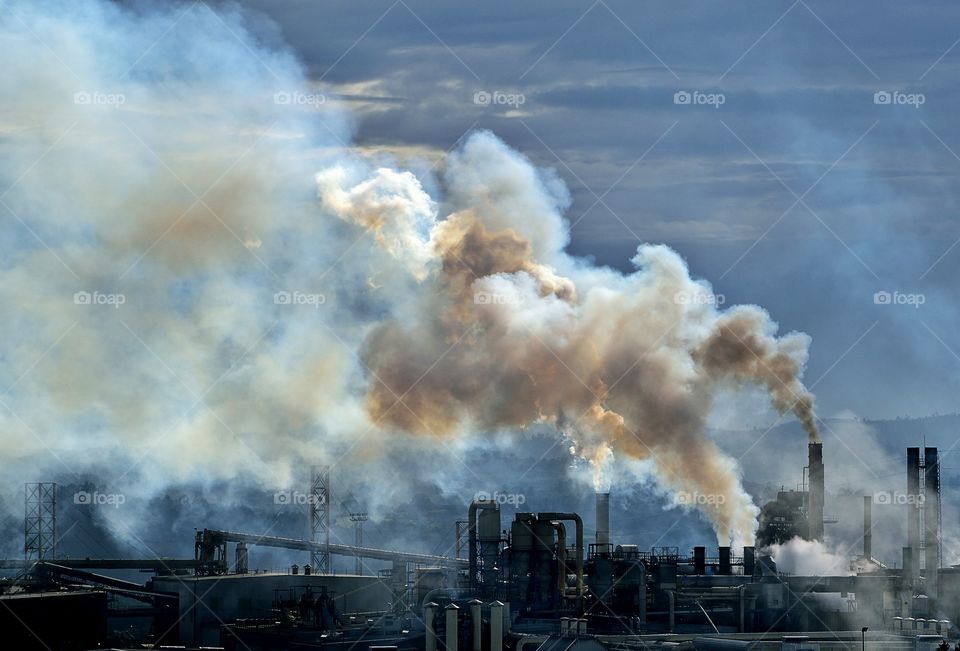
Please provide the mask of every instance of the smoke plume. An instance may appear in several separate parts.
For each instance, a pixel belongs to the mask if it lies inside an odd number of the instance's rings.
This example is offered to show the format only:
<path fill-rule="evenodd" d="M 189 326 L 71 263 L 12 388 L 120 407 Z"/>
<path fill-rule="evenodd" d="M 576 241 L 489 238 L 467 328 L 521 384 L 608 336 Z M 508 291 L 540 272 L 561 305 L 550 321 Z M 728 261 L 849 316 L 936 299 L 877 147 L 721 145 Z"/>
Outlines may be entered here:
<path fill-rule="evenodd" d="M 737 462 L 705 435 L 706 418 L 718 389 L 748 385 L 764 386 L 779 412 L 794 412 L 815 439 L 812 399 L 800 381 L 809 342 L 804 334 L 777 335 L 777 325 L 757 305 L 718 310 L 709 284 L 692 278 L 681 256 L 663 245 L 639 246 L 629 275 L 567 255 L 569 193 L 555 173 L 537 168 L 488 132 L 476 132 L 447 157 L 438 184 L 392 165 L 372 165 L 349 148 L 349 119 L 266 29 L 252 34 L 244 15 L 198 3 L 160 7 L 12 1 L 0 15 L 0 49 L 19 54 L 0 80 L 6 102 L 3 110 L 2 207 L 14 226 L 4 237 L 0 289 L 5 350 L 1 360 L 0 454 L 13 482 L 98 469 L 115 487 L 136 478 L 136 493 L 148 496 L 170 482 L 254 481 L 277 487 L 289 485 L 300 461 L 388 468 L 391 451 L 424 449 L 547 423 L 589 464 L 597 484 L 609 483 L 612 459 L 646 460 L 660 485 L 709 517 L 721 541 L 752 542 L 758 510 L 742 488 Z M 402 499 L 403 492 L 385 486 L 380 501 Z"/>
<path fill-rule="evenodd" d="M 708 284 L 693 279 L 678 253 L 659 245 L 642 245 L 633 259 L 636 271 L 627 275 L 587 264 L 563 253 L 568 234 L 562 214 L 569 197 L 551 174 L 537 169 L 488 132 L 477 132 L 451 155 L 442 179 L 446 200 L 441 211 L 413 175 L 386 169 L 352 172 L 339 167 L 316 174 L 322 204 L 342 219 L 370 231 L 383 251 L 401 262 L 417 281 L 400 315 L 388 315 L 371 330 L 362 347 L 362 363 L 369 371 L 365 405 L 372 421 L 418 435 L 448 438 L 548 421 L 572 440 L 575 453 L 588 459 L 600 485 L 611 455 L 652 460 L 660 482 L 709 515 L 721 540 L 752 541 L 757 509 L 740 485 L 737 464 L 703 433 L 714 393 L 721 385 L 754 383 L 766 387 L 777 410 L 795 412 L 813 439 L 817 438 L 811 397 L 799 380 L 809 340 L 798 333 L 779 337 L 769 315 L 757 306 L 738 306 L 719 313 Z"/>

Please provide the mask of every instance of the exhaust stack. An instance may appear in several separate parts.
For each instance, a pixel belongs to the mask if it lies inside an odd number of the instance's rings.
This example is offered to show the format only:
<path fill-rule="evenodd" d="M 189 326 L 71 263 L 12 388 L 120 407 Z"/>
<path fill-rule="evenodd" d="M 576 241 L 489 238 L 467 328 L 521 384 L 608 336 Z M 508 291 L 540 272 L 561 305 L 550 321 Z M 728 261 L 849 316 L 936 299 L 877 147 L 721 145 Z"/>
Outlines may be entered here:
<path fill-rule="evenodd" d="M 610 513 L 609 508 L 610 493 L 604 493 L 598 492 L 596 495 L 596 543 L 605 545 L 610 543 L 609 517 Z"/>
<path fill-rule="evenodd" d="M 864 496 L 863 533 L 863 555 L 865 560 L 869 561 L 872 557 L 872 496 Z"/>
<path fill-rule="evenodd" d="M 907 516 L 908 549 L 910 554 L 909 571 L 904 573 L 909 575 L 911 583 L 915 581 L 919 573 L 920 564 L 919 559 L 921 546 L 920 541 L 920 449 L 916 447 L 907 447 L 907 502 L 906 506 Z M 907 570 L 907 563 L 903 568 Z"/>
<path fill-rule="evenodd" d="M 824 527 L 823 519 L 824 499 L 824 467 L 822 459 L 822 443 L 808 443 L 808 472 L 809 482 L 808 505 L 808 539 L 823 541 Z"/>
<path fill-rule="evenodd" d="M 940 480 L 938 460 L 938 450 L 934 447 L 927 447 L 924 451 L 924 544 L 926 589 L 928 597 L 937 598 L 938 594 L 938 572 L 940 560 Z"/>

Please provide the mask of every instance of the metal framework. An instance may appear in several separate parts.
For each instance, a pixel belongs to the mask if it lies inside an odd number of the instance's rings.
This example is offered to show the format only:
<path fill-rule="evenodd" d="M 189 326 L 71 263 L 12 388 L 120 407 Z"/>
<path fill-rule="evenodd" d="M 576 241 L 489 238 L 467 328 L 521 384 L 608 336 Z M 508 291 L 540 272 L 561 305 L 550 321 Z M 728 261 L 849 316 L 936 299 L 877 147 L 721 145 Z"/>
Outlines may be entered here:
<path fill-rule="evenodd" d="M 56 558 L 57 527 L 56 522 L 56 502 L 57 484 L 51 482 L 25 483 L 24 552 L 24 557 L 27 562 Z"/>
<path fill-rule="evenodd" d="M 349 514 L 350 519 L 355 525 L 355 545 L 358 549 L 363 547 L 363 523 L 369 519 L 367 512 L 353 512 Z M 356 557 L 356 575 L 362 575 L 363 557 L 359 550 Z"/>
<path fill-rule="evenodd" d="M 456 520 L 456 533 L 455 558 L 464 558 L 467 545 L 467 537 L 469 526 L 469 522 L 465 520 Z"/>
<path fill-rule="evenodd" d="M 314 571 L 319 574 L 327 574 L 331 572 L 330 559 L 330 471 L 329 466 L 312 466 L 311 471 L 311 482 L 309 498 L 311 542 L 322 543 L 323 548 L 314 548 L 310 555 L 310 563 Z"/>

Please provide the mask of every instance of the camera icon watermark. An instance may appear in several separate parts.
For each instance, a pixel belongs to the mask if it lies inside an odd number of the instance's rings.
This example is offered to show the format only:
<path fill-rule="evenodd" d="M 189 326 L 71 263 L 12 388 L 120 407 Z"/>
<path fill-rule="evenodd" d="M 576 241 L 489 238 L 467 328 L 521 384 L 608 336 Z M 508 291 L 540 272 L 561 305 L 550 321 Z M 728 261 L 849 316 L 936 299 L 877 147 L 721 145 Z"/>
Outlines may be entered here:
<path fill-rule="evenodd" d="M 325 294 L 315 293 L 308 293 L 297 291 L 279 291 L 274 294 L 273 301 L 275 305 L 296 306 L 301 306 L 303 305 L 312 306 L 317 309 L 326 302 Z"/>
<path fill-rule="evenodd" d="M 726 497 L 724 494 L 702 493 L 695 491 L 679 491 L 674 496 L 674 501 L 675 505 L 689 507 L 712 506 L 719 506 L 726 503 Z"/>
<path fill-rule="evenodd" d="M 923 506 L 925 502 L 925 496 L 918 494 L 909 494 L 896 491 L 879 491 L 874 493 L 873 498 L 874 503 L 880 505 L 894 505 L 898 506 L 907 505 Z"/>
<path fill-rule="evenodd" d="M 273 99 L 274 105 L 287 106 L 303 106 L 317 108 L 325 104 L 326 98 L 324 94 L 320 93 L 308 93 L 297 90 L 292 91 L 281 91 L 274 93 Z"/>
<path fill-rule="evenodd" d="M 483 491 L 479 491 L 474 496 L 474 502 L 492 502 L 502 506 L 506 505 L 513 506 L 520 506 L 526 503 L 527 500 L 525 494 L 517 493 L 507 493 L 496 491 L 491 492 Z"/>
<path fill-rule="evenodd" d="M 73 503 L 77 505 L 86 506 L 111 506 L 118 508 L 125 503 L 126 499 L 125 495 L 121 493 L 101 493 L 97 491 L 90 492 L 88 491 L 76 491 L 73 496 Z"/>
<path fill-rule="evenodd" d="M 693 292 L 679 291 L 674 296 L 674 303 L 681 305 L 709 305 L 717 307 L 721 306 L 726 303 L 726 298 L 724 294 L 714 294 L 703 292 Z"/>
<path fill-rule="evenodd" d="M 126 302 L 126 298 L 125 294 L 119 293 L 102 293 L 98 291 L 91 292 L 85 291 L 79 291 L 74 293 L 73 300 L 74 304 L 80 305 L 110 306 L 117 309 Z"/>
<path fill-rule="evenodd" d="M 726 100 L 724 93 L 705 93 L 698 90 L 689 91 L 681 90 L 674 93 L 672 102 L 676 105 L 693 105 L 710 106 L 717 108 L 725 104 Z"/>
<path fill-rule="evenodd" d="M 507 106 L 516 109 L 526 103 L 526 98 L 524 94 L 520 93 L 511 93 L 498 90 L 489 91 L 485 90 L 476 90 L 473 95 L 473 104 L 480 106 Z"/>
<path fill-rule="evenodd" d="M 474 303 L 478 305 L 506 305 L 515 306 L 519 305 L 523 302 L 522 297 L 516 294 L 505 294 L 483 291 L 477 291 L 474 295 Z"/>
<path fill-rule="evenodd" d="M 275 505 L 286 506 L 323 505 L 324 501 L 323 496 L 297 491 L 276 491 L 273 496 L 273 501 Z"/>
<path fill-rule="evenodd" d="M 82 90 L 74 93 L 73 98 L 74 104 L 80 106 L 102 106 L 118 108 L 126 102 L 126 98 L 124 94 L 120 93 L 106 93 L 99 91 L 92 91 Z"/>
<path fill-rule="evenodd" d="M 900 91 L 878 91 L 873 94 L 873 102 L 875 105 L 904 106 L 912 106 L 917 109 L 926 102 L 926 96 L 922 93 L 904 93 Z"/>
<path fill-rule="evenodd" d="M 904 293 L 897 291 L 890 292 L 888 291 L 878 291 L 873 294 L 873 301 L 875 305 L 904 305 L 911 306 L 917 309 L 926 303 L 926 298 L 924 293 Z"/>

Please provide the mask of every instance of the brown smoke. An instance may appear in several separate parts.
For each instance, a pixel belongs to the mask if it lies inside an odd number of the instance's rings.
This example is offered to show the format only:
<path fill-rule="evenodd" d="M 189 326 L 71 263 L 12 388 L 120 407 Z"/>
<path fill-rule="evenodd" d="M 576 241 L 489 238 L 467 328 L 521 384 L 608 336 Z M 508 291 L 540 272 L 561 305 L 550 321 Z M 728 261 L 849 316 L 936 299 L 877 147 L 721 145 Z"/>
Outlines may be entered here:
<path fill-rule="evenodd" d="M 404 319 L 387 319 L 372 330 L 361 351 L 363 363 L 371 371 L 366 404 L 372 421 L 421 436 L 455 437 L 473 432 L 524 427 L 537 422 L 550 423 L 571 440 L 574 453 L 590 461 L 597 482 L 608 481 L 610 456 L 651 462 L 661 486 L 679 496 L 678 503 L 699 507 L 711 520 L 721 541 L 752 543 L 758 510 L 741 486 L 738 465 L 704 434 L 715 390 L 725 384 L 763 386 L 780 412 L 795 412 L 812 438 L 816 437 L 811 397 L 800 381 L 808 340 L 802 335 L 775 336 L 776 327 L 761 308 L 746 305 L 718 313 L 706 283 L 693 281 L 678 254 L 663 246 L 641 246 L 634 261 L 638 270 L 628 275 L 585 265 L 558 250 L 547 251 L 531 237 L 562 231 L 563 223 L 540 179 L 526 172 L 533 168 L 487 133 L 473 135 L 453 160 L 445 179 L 453 195 L 468 198 L 444 219 L 397 207 L 398 197 L 414 198 L 420 207 L 429 203 L 418 197 L 419 186 L 399 192 L 382 169 L 352 188 L 342 188 L 343 174 L 318 174 L 321 199 L 340 218 L 371 230 L 387 252 L 423 274 Z M 499 172 L 511 166 L 523 182 L 505 183 Z M 386 204 L 404 223 L 370 211 Z M 430 224 L 418 242 L 408 225 Z M 387 202 L 383 191 L 393 189 L 395 195 Z M 358 206 L 343 198 L 354 196 Z"/>

